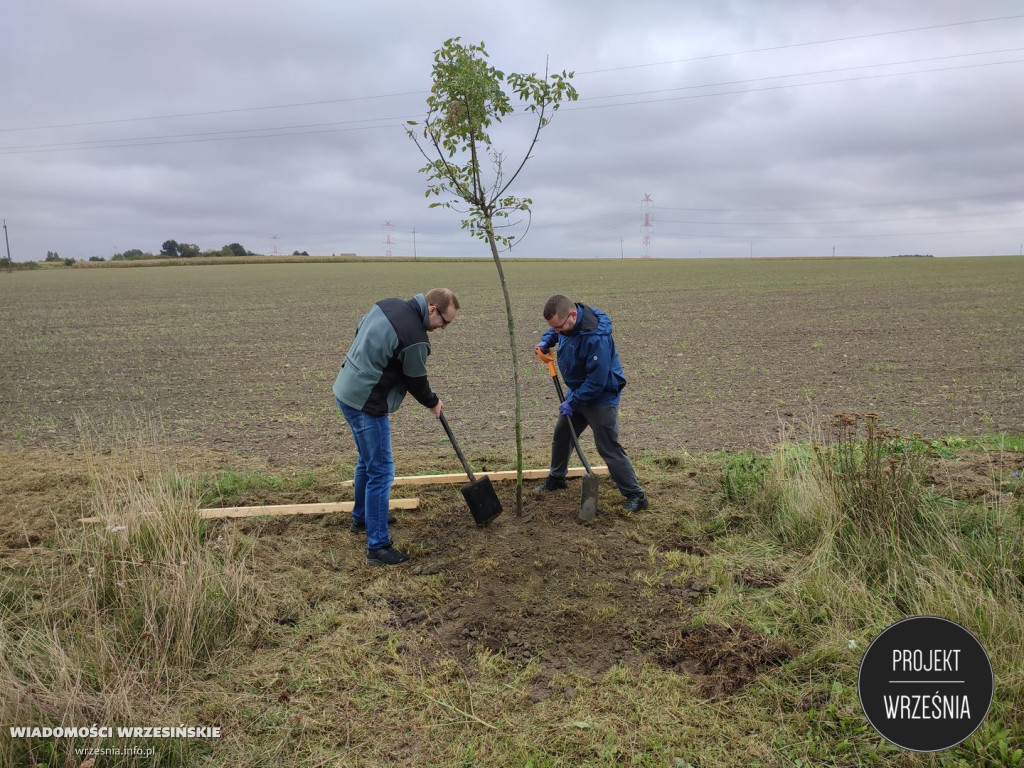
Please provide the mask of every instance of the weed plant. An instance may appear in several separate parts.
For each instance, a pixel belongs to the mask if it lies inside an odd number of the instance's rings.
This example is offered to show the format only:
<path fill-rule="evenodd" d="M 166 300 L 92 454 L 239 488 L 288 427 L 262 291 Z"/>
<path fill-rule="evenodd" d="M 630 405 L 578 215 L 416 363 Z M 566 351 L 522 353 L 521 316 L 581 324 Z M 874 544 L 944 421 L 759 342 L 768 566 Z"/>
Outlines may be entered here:
<path fill-rule="evenodd" d="M 918 478 L 923 475 L 923 455 L 918 452 L 900 450 L 902 439 L 900 435 L 880 424 L 878 415 L 871 413 L 863 415 L 840 413 L 835 418 L 830 439 L 824 446 L 815 446 L 815 455 L 825 487 L 833 493 L 838 510 L 864 535 L 885 531 L 881 538 L 908 541 L 920 530 L 917 514 L 921 505 L 921 488 Z"/>
<path fill-rule="evenodd" d="M 830 429 L 809 444 L 780 444 L 767 461 L 727 461 L 722 477 L 720 496 L 747 511 L 763 535 L 777 543 L 796 566 L 774 593 L 742 607 L 744 618 L 766 627 L 787 627 L 785 634 L 806 651 L 790 673 L 832 676 L 831 709 L 812 710 L 806 742 L 778 749 L 812 765 L 836 744 L 831 738 L 822 753 L 823 716 L 857 760 L 875 761 L 875 733 L 842 725 L 861 721 L 855 696 L 856 660 L 868 642 L 889 624 L 911 615 L 934 615 L 957 621 L 974 633 L 992 659 L 997 683 L 990 725 L 941 759 L 941 765 L 1019 764 L 1024 696 L 1024 548 L 1024 506 L 1019 499 L 1006 503 L 998 493 L 969 503 L 943 496 L 943 489 L 929 485 L 931 454 L 879 424 L 876 415 L 839 414 Z M 704 609 L 719 616 L 725 607 L 721 601 Z M 985 762 L 998 753 L 1005 762 Z"/>

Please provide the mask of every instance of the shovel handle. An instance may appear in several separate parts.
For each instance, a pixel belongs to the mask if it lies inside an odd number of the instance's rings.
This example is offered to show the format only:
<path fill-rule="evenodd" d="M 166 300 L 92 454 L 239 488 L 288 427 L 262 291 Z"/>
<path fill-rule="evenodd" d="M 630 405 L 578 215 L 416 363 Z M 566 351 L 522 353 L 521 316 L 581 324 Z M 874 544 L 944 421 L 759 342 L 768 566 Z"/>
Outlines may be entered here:
<path fill-rule="evenodd" d="M 548 365 L 549 374 L 552 378 L 555 384 L 559 397 L 560 402 L 564 401 L 564 396 L 561 385 L 555 365 L 555 356 L 552 352 L 543 353 L 538 346 L 536 349 L 537 356 Z"/>
<path fill-rule="evenodd" d="M 560 380 L 555 367 L 555 355 L 551 353 L 544 354 L 539 347 L 536 350 L 537 356 L 548 365 L 549 372 L 555 385 L 559 398 L 560 402 L 564 402 L 565 399 Z M 572 423 L 571 417 L 565 416 L 567 422 L 574 447 L 588 474 L 593 474 L 590 466 L 581 449 L 575 429 Z"/>
<path fill-rule="evenodd" d="M 555 365 L 555 355 L 549 352 L 547 353 L 542 352 L 538 346 L 536 349 L 536 353 L 539 358 L 547 364 L 549 371 L 549 373 L 553 378 L 557 376 Z"/>
<path fill-rule="evenodd" d="M 571 417 L 564 416 L 567 422 L 574 447 L 585 468 L 588 475 L 593 475 L 593 471 L 582 450 L 574 427 L 572 423 Z"/>
<path fill-rule="evenodd" d="M 475 478 L 468 462 L 465 458 L 461 450 L 442 410 L 439 416 L 439 418 L 446 433 L 471 482 L 475 482 Z"/>

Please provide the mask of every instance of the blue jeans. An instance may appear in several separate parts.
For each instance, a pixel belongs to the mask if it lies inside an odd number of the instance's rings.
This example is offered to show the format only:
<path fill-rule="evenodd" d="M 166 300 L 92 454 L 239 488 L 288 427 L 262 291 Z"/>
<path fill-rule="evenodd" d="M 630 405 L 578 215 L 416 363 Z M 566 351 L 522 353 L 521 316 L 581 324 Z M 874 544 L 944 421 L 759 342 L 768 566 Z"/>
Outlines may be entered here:
<path fill-rule="evenodd" d="M 373 550 L 391 546 L 388 524 L 388 517 L 390 490 L 394 477 L 394 466 L 391 448 L 390 422 L 387 416 L 372 416 L 348 406 L 335 398 L 338 406 L 350 426 L 358 451 L 358 460 L 355 468 L 353 522 L 366 524 L 367 549 Z"/>

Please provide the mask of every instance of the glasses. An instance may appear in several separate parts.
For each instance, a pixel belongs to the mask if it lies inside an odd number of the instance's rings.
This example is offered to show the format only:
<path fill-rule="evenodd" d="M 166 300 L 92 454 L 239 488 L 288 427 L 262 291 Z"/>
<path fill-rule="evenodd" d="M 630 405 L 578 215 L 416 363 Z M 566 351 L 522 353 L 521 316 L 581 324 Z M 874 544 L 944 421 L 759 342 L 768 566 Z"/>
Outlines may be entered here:
<path fill-rule="evenodd" d="M 575 323 L 575 318 L 572 318 L 572 312 L 570 312 L 563 321 L 552 327 L 557 331 L 561 333 L 571 330 Z M 567 324 L 570 328 L 566 329 Z"/>
<path fill-rule="evenodd" d="M 453 321 L 446 319 L 440 309 L 438 309 L 436 305 L 432 305 L 437 312 L 437 314 L 441 321 L 441 328 L 444 328 Z"/>

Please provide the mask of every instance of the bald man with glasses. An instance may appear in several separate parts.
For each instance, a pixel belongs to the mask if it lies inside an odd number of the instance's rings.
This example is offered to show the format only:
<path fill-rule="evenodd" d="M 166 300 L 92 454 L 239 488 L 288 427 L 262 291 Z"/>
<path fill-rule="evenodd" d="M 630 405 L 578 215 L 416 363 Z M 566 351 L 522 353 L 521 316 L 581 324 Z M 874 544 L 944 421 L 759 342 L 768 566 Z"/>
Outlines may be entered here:
<path fill-rule="evenodd" d="M 393 547 L 389 532 L 389 513 L 390 491 L 394 475 L 389 414 L 397 411 L 407 392 L 439 418 L 443 404 L 429 384 L 426 362 L 431 350 L 427 333 L 446 328 L 454 320 L 461 306 L 451 289 L 437 288 L 408 300 L 389 298 L 377 302 L 361 320 L 333 387 L 336 402 L 351 429 L 358 451 L 354 480 L 355 501 L 350 529 L 353 533 L 365 533 L 367 538 L 366 563 L 372 565 L 397 565 L 410 560 L 408 555 Z"/>

